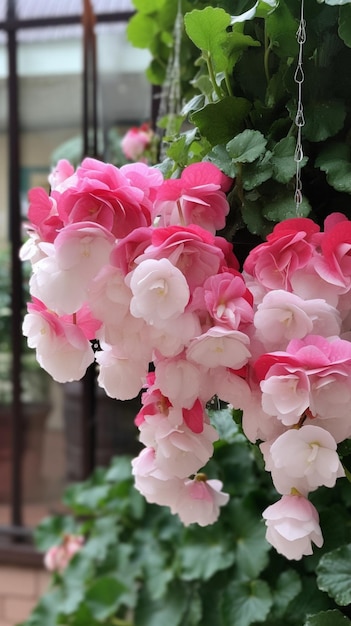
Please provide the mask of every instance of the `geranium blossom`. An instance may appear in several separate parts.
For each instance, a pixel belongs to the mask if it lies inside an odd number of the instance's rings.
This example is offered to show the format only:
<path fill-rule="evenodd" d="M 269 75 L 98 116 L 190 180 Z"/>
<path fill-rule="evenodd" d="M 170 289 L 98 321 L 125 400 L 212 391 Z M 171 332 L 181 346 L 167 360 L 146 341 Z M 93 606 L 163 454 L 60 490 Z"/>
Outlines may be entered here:
<path fill-rule="evenodd" d="M 320 530 L 318 513 L 314 506 L 305 498 L 299 495 L 284 495 L 280 500 L 267 508 L 263 513 L 263 517 L 267 526 L 266 537 L 279 553 L 291 560 L 300 560 L 302 556 L 312 554 L 312 541 L 320 548 L 323 544 L 323 538 Z"/>

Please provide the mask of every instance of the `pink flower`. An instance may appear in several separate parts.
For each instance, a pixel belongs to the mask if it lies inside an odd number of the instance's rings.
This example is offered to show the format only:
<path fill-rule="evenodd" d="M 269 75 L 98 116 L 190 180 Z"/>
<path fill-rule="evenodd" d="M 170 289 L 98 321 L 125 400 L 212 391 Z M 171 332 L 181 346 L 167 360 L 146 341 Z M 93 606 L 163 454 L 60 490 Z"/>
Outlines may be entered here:
<path fill-rule="evenodd" d="M 229 211 L 229 206 L 223 188 L 227 190 L 233 181 L 225 176 L 215 165 L 208 162 L 192 163 L 184 169 L 179 179 L 168 179 L 159 189 L 154 207 L 153 218 L 160 216 L 160 226 L 196 224 L 214 234 L 225 226 L 225 218 Z"/>
<path fill-rule="evenodd" d="M 304 425 L 299 429 L 291 429 L 279 435 L 275 441 L 261 444 L 261 449 L 264 455 L 267 470 L 271 472 L 274 485 L 278 492 L 284 494 L 289 494 L 293 488 L 306 495 L 320 486 L 334 487 L 337 478 L 345 475 L 337 451 L 337 444 L 331 434 L 321 427 L 312 425 Z"/>
<path fill-rule="evenodd" d="M 221 490 L 223 485 L 221 481 L 214 479 L 210 480 L 203 474 L 197 474 L 194 479 L 190 479 L 185 481 L 183 488 L 180 492 L 176 501 L 172 504 L 171 509 L 172 513 L 177 513 L 184 525 L 187 526 L 195 522 L 201 526 L 206 526 L 216 522 L 220 512 L 220 507 L 226 505 L 229 499 L 229 495 Z"/>
<path fill-rule="evenodd" d="M 133 186 L 128 178 L 116 167 L 110 164 L 106 164 L 87 157 L 77 169 L 75 184 L 64 190 L 57 198 L 57 208 L 59 216 L 65 225 L 88 221 L 97 223 L 109 231 L 117 238 L 123 237 L 136 228 L 149 225 L 151 220 L 148 208 L 144 204 L 144 194 L 143 190 Z"/>
<path fill-rule="evenodd" d="M 167 228 L 155 228 L 152 234 L 152 242 L 136 261 L 139 264 L 146 259 L 156 259 L 166 258 L 183 273 L 188 283 L 191 293 L 197 285 L 201 285 L 210 276 L 217 273 L 224 261 L 224 255 L 220 247 L 217 246 L 215 237 L 205 230 L 194 225 L 186 227 L 176 226 L 171 226 Z"/>
<path fill-rule="evenodd" d="M 296 218 L 282 222 L 276 225 L 271 235 L 267 236 L 267 242 L 259 245 L 251 251 L 244 264 L 244 270 L 268 290 L 273 289 L 284 289 L 291 291 L 291 280 L 295 271 L 305 267 L 315 252 L 316 234 L 320 232 L 318 227 L 313 221 L 306 218 Z"/>
<path fill-rule="evenodd" d="M 28 195 L 29 203 L 28 214 L 28 218 L 30 222 L 30 228 L 34 230 L 38 235 L 40 240 L 50 242 L 54 241 L 59 231 L 63 226 L 63 222 L 58 214 L 56 201 L 54 196 L 49 197 L 44 188 L 37 187 L 29 190 Z"/>
<path fill-rule="evenodd" d="M 185 278 L 181 271 L 171 263 L 167 258 L 157 260 L 149 259 L 143 260 L 128 277 L 128 281 L 133 295 L 130 304 L 130 310 L 133 316 L 140 317 L 153 326 L 162 328 L 172 320 L 178 317 L 182 314 L 189 300 L 190 294 L 189 288 Z"/>
<path fill-rule="evenodd" d="M 219 273 L 206 279 L 202 288 L 199 287 L 196 291 L 200 291 L 200 295 L 195 294 L 193 298 L 199 300 L 199 296 L 203 298 L 204 305 L 214 321 L 214 324 L 236 330 L 241 326 L 251 323 L 253 318 L 252 300 L 252 296 L 246 287 L 245 283 L 240 273 L 233 270 Z"/>
<path fill-rule="evenodd" d="M 72 164 L 66 159 L 61 159 L 52 170 L 48 178 L 52 190 L 57 189 L 62 192 L 62 188 L 66 185 L 72 184 L 72 177 L 74 173 L 74 168 Z"/>
<path fill-rule="evenodd" d="M 51 309 L 61 315 L 74 313 L 86 303 L 88 289 L 93 278 L 108 261 L 114 240 L 112 235 L 105 229 L 95 224 L 87 223 L 80 223 L 68 226 L 61 230 L 53 244 L 46 244 L 45 249 L 47 256 L 37 262 L 33 268 L 33 274 L 30 281 L 30 287 L 32 295 L 41 300 Z"/>
<path fill-rule="evenodd" d="M 171 506 L 173 502 L 178 499 L 178 495 L 183 486 L 183 481 L 179 478 L 170 476 L 167 472 L 160 470 L 157 465 L 155 459 L 155 450 L 152 448 L 144 448 L 135 459 L 132 460 L 132 471 L 134 478 L 136 488 L 145 498 L 150 503 L 155 503 L 159 505 Z"/>
<path fill-rule="evenodd" d="M 84 331 L 74 322 L 73 317 L 59 317 L 51 311 L 47 310 L 44 304 L 35 298 L 33 302 L 28 304 L 28 313 L 23 320 L 23 334 L 28 337 L 28 346 L 36 349 L 36 356 L 40 366 L 48 372 L 54 380 L 62 383 L 81 379 L 85 373 L 87 368 L 94 360 L 94 353 Z"/>
<path fill-rule="evenodd" d="M 132 161 L 137 161 L 143 154 L 148 147 L 149 149 L 154 134 L 149 125 L 145 123 L 138 127 L 133 127 L 128 130 L 123 137 L 121 143 L 121 148 L 126 158 Z"/>
<path fill-rule="evenodd" d="M 296 495 L 284 495 L 281 500 L 268 507 L 263 513 L 263 517 L 267 526 L 266 537 L 267 541 L 281 554 L 290 560 L 300 560 L 302 556 L 312 554 L 312 542 L 320 548 L 323 544 L 323 539 L 319 524 L 319 517 L 315 508 L 307 499 L 302 496 Z"/>
<path fill-rule="evenodd" d="M 214 326 L 205 333 L 191 340 L 186 350 L 186 355 L 189 360 L 205 367 L 214 368 L 221 366 L 233 369 L 239 369 L 245 365 L 250 358 L 251 354 L 248 348 L 250 341 L 247 335 L 241 331 L 228 329 L 221 326 Z"/>
<path fill-rule="evenodd" d="M 49 571 L 61 573 L 64 571 L 74 555 L 78 553 L 82 549 L 84 542 L 84 536 L 71 535 L 67 535 L 64 535 L 62 543 L 51 547 L 46 553 L 44 557 L 44 565 Z"/>
<path fill-rule="evenodd" d="M 141 355 L 136 355 L 131 357 L 129 352 L 126 354 L 122 352 L 119 346 L 104 346 L 105 349 L 99 351 L 94 355 L 99 365 L 98 383 L 105 391 L 108 396 L 114 398 L 121 400 L 125 400 L 135 398 L 143 386 L 148 369 L 148 360 Z"/>

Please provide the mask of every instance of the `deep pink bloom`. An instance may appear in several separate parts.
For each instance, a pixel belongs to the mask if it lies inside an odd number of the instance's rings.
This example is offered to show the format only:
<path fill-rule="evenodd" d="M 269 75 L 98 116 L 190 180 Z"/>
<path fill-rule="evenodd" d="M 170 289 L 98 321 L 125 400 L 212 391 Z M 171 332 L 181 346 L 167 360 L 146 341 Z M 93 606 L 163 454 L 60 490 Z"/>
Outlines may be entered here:
<path fill-rule="evenodd" d="M 208 230 L 214 234 L 225 226 L 225 218 L 229 211 L 229 205 L 223 189 L 228 190 L 233 180 L 226 176 L 213 164 L 206 162 L 192 163 L 184 169 L 179 179 L 168 179 L 159 189 L 154 207 L 153 218 L 159 216 L 161 226 L 166 226 L 180 224 L 185 225 L 196 224 Z"/>

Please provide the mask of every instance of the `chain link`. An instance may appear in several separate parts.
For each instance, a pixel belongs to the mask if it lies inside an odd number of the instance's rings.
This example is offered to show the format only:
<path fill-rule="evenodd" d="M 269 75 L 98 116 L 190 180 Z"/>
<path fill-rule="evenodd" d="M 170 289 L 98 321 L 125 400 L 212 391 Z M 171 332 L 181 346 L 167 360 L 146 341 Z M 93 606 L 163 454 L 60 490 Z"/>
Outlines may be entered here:
<path fill-rule="evenodd" d="M 297 65 L 294 77 L 295 82 L 297 85 L 297 107 L 295 119 L 295 124 L 297 128 L 297 137 L 294 158 L 296 165 L 295 201 L 296 205 L 296 213 L 300 214 L 300 206 L 303 200 L 302 193 L 301 168 L 301 163 L 304 157 L 302 142 L 302 129 L 305 123 L 302 94 L 302 89 L 305 77 L 303 67 L 303 49 L 306 38 L 306 23 L 304 17 L 304 0 L 301 0 L 301 4 L 300 23 L 296 35 L 299 48 Z"/>

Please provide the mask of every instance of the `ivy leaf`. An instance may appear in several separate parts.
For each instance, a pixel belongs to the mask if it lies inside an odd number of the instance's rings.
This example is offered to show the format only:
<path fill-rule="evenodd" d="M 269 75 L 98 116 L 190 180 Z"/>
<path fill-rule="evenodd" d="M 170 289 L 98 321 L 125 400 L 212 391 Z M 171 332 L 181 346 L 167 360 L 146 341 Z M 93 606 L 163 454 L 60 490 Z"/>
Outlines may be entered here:
<path fill-rule="evenodd" d="M 271 159 L 272 154 L 270 151 L 266 151 L 263 156 L 256 160 L 252 163 L 248 163 L 244 164 L 242 170 L 242 174 L 243 188 L 248 191 L 255 189 L 257 187 L 271 178 L 273 170 Z"/>
<path fill-rule="evenodd" d="M 250 501 L 246 500 L 232 500 L 229 505 L 230 509 L 230 513 L 233 521 L 233 531 L 235 538 L 235 547 L 236 563 L 241 575 L 251 578 L 256 578 L 263 570 L 266 566 L 268 561 L 268 553 L 270 550 L 270 546 L 265 538 L 266 528 L 258 514 L 253 508 Z"/>
<path fill-rule="evenodd" d="M 233 158 L 234 163 L 250 163 L 259 157 L 264 153 L 267 141 L 261 132 L 249 129 L 246 130 L 235 136 L 232 140 L 228 142 L 226 147 L 230 156 Z"/>
<path fill-rule="evenodd" d="M 263 239 L 271 229 L 262 214 L 261 196 L 257 192 L 253 192 L 244 196 L 244 203 L 242 207 L 242 217 L 250 232 L 256 235 L 260 235 Z"/>
<path fill-rule="evenodd" d="M 315 162 L 316 166 L 318 167 L 327 174 L 327 181 L 333 188 L 340 192 L 351 193 L 351 171 L 350 148 L 344 143 L 335 142 L 323 150 L 323 148 L 321 151 Z"/>
<path fill-rule="evenodd" d="M 190 120 L 194 123 L 213 146 L 220 144 L 225 144 L 235 135 L 240 131 L 244 120 L 251 107 L 250 102 L 244 98 L 228 96 L 217 102 L 208 104 L 200 110 L 194 113 L 190 116 Z"/>
<path fill-rule="evenodd" d="M 123 481 L 131 481 L 132 477 L 131 460 L 129 457 L 123 456 L 113 458 L 109 467 L 106 473 L 106 479 L 107 481 L 119 483 Z"/>
<path fill-rule="evenodd" d="M 289 182 L 292 179 L 296 172 L 296 164 L 294 157 L 296 146 L 296 140 L 292 137 L 285 137 L 277 143 L 274 147 L 271 161 L 273 166 L 273 178 L 279 182 L 284 184 Z M 308 159 L 304 157 L 301 162 L 301 168 L 305 165 Z"/>
<path fill-rule="evenodd" d="M 139 595 L 138 602 L 135 612 L 135 624 L 142 624 L 142 626 L 178 626 L 183 623 L 183 616 L 187 608 L 187 595 L 182 585 L 178 583 L 174 583 L 167 591 L 167 592 L 160 600 L 154 600 L 149 597 L 144 587 Z"/>
<path fill-rule="evenodd" d="M 35 530 L 34 537 L 36 546 L 39 550 L 44 552 L 54 545 L 60 543 L 65 534 L 74 534 L 78 532 L 78 525 L 72 516 L 54 516 L 52 517 L 48 517 L 43 520 Z"/>
<path fill-rule="evenodd" d="M 351 588 L 350 584 L 351 574 L 351 543 L 330 552 L 322 556 L 317 567 L 317 583 L 320 590 L 325 591 L 341 606 L 345 606 L 351 603 Z"/>
<path fill-rule="evenodd" d="M 229 155 L 225 146 L 226 145 L 217 145 L 206 155 L 205 160 L 217 165 L 218 168 L 228 176 L 235 179 L 237 172 L 237 167 Z"/>
<path fill-rule="evenodd" d="M 346 4 L 340 8 L 339 19 L 339 28 L 338 32 L 340 37 L 344 42 L 346 46 L 351 47 L 351 4 Z"/>
<path fill-rule="evenodd" d="M 111 616 L 113 616 L 119 605 L 119 598 L 125 591 L 125 586 L 114 578 L 108 576 L 104 576 L 94 581 L 88 589 L 85 595 L 85 601 L 95 619 L 99 621 L 105 621 Z"/>
<path fill-rule="evenodd" d="M 274 602 L 273 606 L 274 614 L 278 617 L 283 617 L 287 610 L 289 605 L 302 590 L 302 585 L 301 580 L 297 572 L 291 569 L 287 569 L 279 575 L 276 586 L 273 593 Z"/>
<path fill-rule="evenodd" d="M 189 530 L 185 537 L 184 544 L 180 546 L 178 553 L 182 579 L 187 581 L 196 580 L 209 580 L 216 572 L 227 569 L 234 563 L 235 557 L 233 548 L 228 540 L 214 527 L 210 528 L 200 536 L 194 530 Z"/>
<path fill-rule="evenodd" d="M 235 441 L 246 441 L 245 437 L 242 434 L 237 423 L 233 420 L 233 413 L 231 409 L 227 408 L 219 410 L 208 410 L 208 415 L 209 413 L 211 423 L 214 427 L 218 433 L 220 440 L 225 442 L 229 444 Z"/>
<path fill-rule="evenodd" d="M 209 6 L 201 10 L 194 10 L 184 15 L 184 25 L 188 36 L 201 51 L 214 60 L 217 72 L 226 71 L 228 61 L 225 53 L 223 47 L 228 37 L 227 29 L 230 24 L 230 15 L 223 9 Z"/>
<path fill-rule="evenodd" d="M 347 626 L 347 624 L 351 624 L 350 620 L 338 610 L 334 609 L 336 610 L 324 611 L 317 614 L 308 616 L 307 620 L 305 621 L 304 626 Z"/>
<path fill-rule="evenodd" d="M 265 24 L 266 24 L 266 32 L 276 55 L 284 57 L 292 57 L 296 56 L 297 49 L 296 42 L 296 20 L 285 3 L 280 2 L 276 9 L 267 16 Z"/>
<path fill-rule="evenodd" d="M 159 27 L 156 21 L 152 16 L 140 13 L 133 15 L 129 21 L 127 27 L 127 36 L 131 44 L 137 48 L 150 48 L 156 35 L 159 31 Z"/>
<path fill-rule="evenodd" d="M 224 626 L 248 626 L 256 622 L 264 622 L 270 610 L 272 603 L 272 599 L 269 587 L 265 581 L 258 580 L 253 581 L 235 582 L 230 583 L 223 593 L 221 612 Z"/>
<path fill-rule="evenodd" d="M 318 0 L 321 2 L 326 2 L 324 3 L 331 6 L 342 5 L 347 4 L 351 2 L 351 0 Z"/>
<path fill-rule="evenodd" d="M 305 105 L 305 116 L 306 122 L 304 128 L 304 137 L 311 141 L 316 142 L 324 141 L 328 138 L 334 136 L 343 126 L 346 115 L 346 108 L 345 103 L 339 100 L 329 100 L 331 101 L 319 102 L 312 102 Z"/>
<path fill-rule="evenodd" d="M 296 207 L 296 203 L 293 196 L 293 193 L 285 189 L 270 200 L 266 198 L 267 205 L 263 209 L 263 214 L 265 218 L 273 222 L 280 222 L 289 218 L 293 218 L 297 216 Z M 304 197 L 299 207 L 299 216 L 305 217 L 309 214 L 311 207 L 306 197 Z"/>

